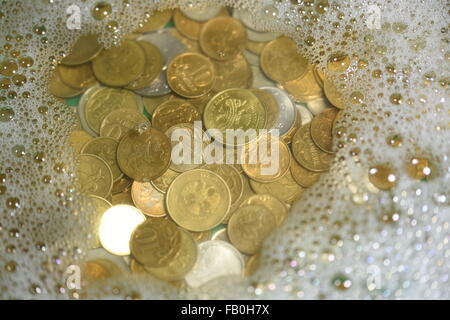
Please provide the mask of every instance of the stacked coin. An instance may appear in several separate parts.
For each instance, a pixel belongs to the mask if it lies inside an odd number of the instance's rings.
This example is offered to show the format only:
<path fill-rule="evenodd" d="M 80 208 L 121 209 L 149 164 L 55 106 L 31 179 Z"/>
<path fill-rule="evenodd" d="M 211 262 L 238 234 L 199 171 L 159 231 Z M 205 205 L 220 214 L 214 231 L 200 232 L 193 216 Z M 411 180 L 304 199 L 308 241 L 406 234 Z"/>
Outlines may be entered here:
<path fill-rule="evenodd" d="M 160 29 L 172 18 L 172 11 L 156 12 L 155 19 L 142 22 L 135 36 L 130 36 L 118 47 L 103 50 L 93 35 L 82 38 L 74 44 L 74 51 L 65 58 L 55 72 L 50 88 L 53 94 L 60 97 L 69 97 L 83 93 L 78 109 L 82 129 L 73 131 L 69 140 L 79 157 L 78 178 L 81 190 L 101 202 L 103 210 L 109 206 L 123 204 L 134 206 L 147 217 L 135 230 L 129 242 L 129 265 L 133 273 L 148 274 L 176 285 L 186 283 L 193 288 L 215 278 L 231 274 L 252 275 L 258 266 L 262 242 L 286 219 L 290 205 L 300 198 L 305 189 L 311 187 L 330 166 L 333 156 L 332 129 L 339 111 L 328 100 L 342 109 L 338 91 L 299 53 L 292 39 L 256 28 L 246 11 L 235 11 L 230 15 L 228 8 L 214 7 L 178 10 L 173 13 L 175 28 Z M 196 161 L 199 152 L 193 147 L 188 155 L 190 163 L 174 163 L 171 150 L 178 147 L 170 137 L 179 129 L 187 130 L 193 139 L 199 139 L 212 129 L 224 134 L 228 130 L 265 130 L 266 134 L 253 137 L 238 148 L 220 134 L 200 147 L 213 147 L 234 158 L 231 164 Z M 256 163 L 247 160 L 262 139 L 278 151 L 278 169 L 268 174 L 262 173 L 268 164 L 258 157 Z M 204 125 L 198 133 L 194 124 L 202 120 Z"/>

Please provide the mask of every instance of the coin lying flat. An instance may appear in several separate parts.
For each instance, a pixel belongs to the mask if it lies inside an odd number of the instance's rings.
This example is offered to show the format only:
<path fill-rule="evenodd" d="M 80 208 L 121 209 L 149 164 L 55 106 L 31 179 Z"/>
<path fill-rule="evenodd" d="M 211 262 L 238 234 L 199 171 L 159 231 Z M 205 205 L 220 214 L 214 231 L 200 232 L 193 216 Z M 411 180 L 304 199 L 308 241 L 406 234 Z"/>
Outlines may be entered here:
<path fill-rule="evenodd" d="M 98 80 L 107 85 L 115 87 L 125 86 L 135 79 L 143 73 L 146 61 L 144 50 L 135 42 L 130 40 L 124 40 L 120 46 L 104 50 L 92 61 L 92 65 L 95 76 Z"/>
<path fill-rule="evenodd" d="M 75 130 L 70 133 L 69 138 L 69 142 L 72 146 L 77 154 L 81 153 L 81 150 L 84 145 L 88 142 L 94 138 L 86 132 L 81 130 Z"/>
<path fill-rule="evenodd" d="M 258 252 L 264 240 L 276 227 L 276 220 L 274 216 L 266 207 L 259 205 L 248 205 L 239 208 L 231 217 L 228 224 L 228 235 L 232 244 L 242 252 L 252 254 Z"/>
<path fill-rule="evenodd" d="M 212 88 L 216 79 L 214 67 L 209 58 L 201 54 L 189 52 L 178 56 L 170 63 L 167 69 L 167 80 L 169 85 L 175 93 L 187 98 L 194 98 L 202 96 L 209 92 Z"/>
<path fill-rule="evenodd" d="M 157 268 L 167 266 L 173 259 L 181 249 L 181 242 L 182 238 L 181 231 L 174 223 L 169 220 L 163 219 L 147 219 L 136 228 L 131 235 L 130 244 L 130 249 L 133 256 L 138 262 L 147 267 L 153 267 Z"/>
<path fill-rule="evenodd" d="M 131 194 L 134 204 L 138 208 L 146 215 L 154 217 L 162 217 L 166 215 L 166 212 L 164 204 L 164 194 L 160 192 L 153 187 L 150 182 L 142 182 L 134 181 L 131 190 Z"/>
<path fill-rule="evenodd" d="M 103 120 L 100 129 L 100 136 L 110 137 L 120 141 L 122 137 L 126 135 L 130 130 L 134 129 L 143 124 L 150 126 L 150 123 L 144 115 L 136 111 L 125 108 L 121 108 L 113 111 L 106 116 Z"/>
<path fill-rule="evenodd" d="M 125 174 L 131 178 L 140 182 L 148 182 L 160 176 L 166 171 L 170 164 L 171 152 L 171 147 L 169 139 L 161 132 L 153 128 L 149 128 L 142 132 L 133 130 L 123 137 L 119 144 L 117 151 L 117 155 L 118 165 Z"/>
<path fill-rule="evenodd" d="M 198 40 L 200 35 L 200 32 L 204 24 L 203 22 L 197 21 L 193 19 L 188 18 L 181 10 L 176 10 L 174 14 L 174 24 L 177 30 L 184 36 L 192 40 Z"/>
<path fill-rule="evenodd" d="M 162 11 L 156 11 L 143 22 L 141 27 L 137 28 L 134 32 L 141 33 L 147 33 L 155 31 L 164 27 L 171 19 L 173 14 L 173 10 L 164 10 Z"/>
<path fill-rule="evenodd" d="M 268 43 L 264 48 L 261 54 L 261 66 L 265 74 L 274 81 L 281 82 L 291 81 L 297 79 L 305 75 L 308 70 L 308 63 L 306 59 L 298 53 L 296 43 L 291 38 L 285 37 L 280 37 Z"/>
<path fill-rule="evenodd" d="M 170 185 L 173 181 L 179 174 L 179 173 L 173 170 L 169 169 L 163 174 L 163 175 L 151 181 L 152 185 L 156 189 L 160 192 L 165 194 L 167 191 Z"/>
<path fill-rule="evenodd" d="M 192 123 L 202 118 L 196 108 L 186 100 L 176 99 L 171 99 L 158 106 L 154 112 L 152 117 L 153 127 L 163 132 L 167 131 L 171 127 L 183 123 Z"/>
<path fill-rule="evenodd" d="M 297 161 L 293 159 L 291 162 L 291 168 L 290 168 L 292 176 L 297 183 L 301 186 L 305 188 L 311 187 L 314 184 L 318 181 L 320 177 L 320 173 L 310 171 L 301 166 Z"/>
<path fill-rule="evenodd" d="M 86 194 L 91 195 L 97 196 L 105 198 L 110 194 L 113 182 L 113 177 L 110 169 L 106 162 L 99 157 L 93 155 L 83 154 L 79 156 L 79 161 L 77 170 L 80 187 L 81 191 Z"/>
<path fill-rule="evenodd" d="M 288 212 L 286 205 L 276 198 L 270 195 L 266 194 L 259 194 L 248 197 L 245 201 L 241 203 L 240 207 L 251 205 L 257 205 L 262 206 L 266 208 L 271 212 L 274 217 L 276 221 L 276 225 L 279 226 L 283 223 L 287 216 Z"/>
<path fill-rule="evenodd" d="M 97 41 L 97 35 L 93 34 L 89 34 L 81 36 L 76 40 L 71 49 L 69 54 L 64 58 L 61 61 L 62 64 L 71 66 L 76 65 L 80 65 L 85 63 L 93 59 L 100 53 L 103 48 Z"/>
<path fill-rule="evenodd" d="M 249 40 L 247 43 L 246 49 L 253 53 L 257 55 L 259 55 L 263 52 L 262 51 L 267 43 L 268 42 L 258 42 Z"/>
<path fill-rule="evenodd" d="M 253 82 L 251 67 L 247 60 L 243 55 L 239 54 L 233 59 L 226 61 L 213 61 L 213 64 L 216 71 L 216 80 L 212 89 L 212 90 L 216 92 L 220 92 L 227 89 L 234 88 L 249 88 Z"/>
<path fill-rule="evenodd" d="M 217 60 L 230 60 L 237 56 L 245 48 L 247 41 L 247 35 L 245 27 L 241 23 L 240 21 L 231 17 L 218 17 L 208 21 L 203 27 L 200 34 L 200 45 L 203 51 L 210 57 Z"/>
<path fill-rule="evenodd" d="M 333 124 L 338 112 L 338 110 L 334 108 L 329 109 L 325 110 L 315 117 L 313 119 L 311 123 L 311 137 L 314 143 L 322 150 L 328 153 L 333 153 L 332 144 L 332 132 Z"/>
<path fill-rule="evenodd" d="M 296 112 L 294 104 L 285 91 L 275 87 L 260 87 L 259 89 L 263 90 L 269 93 L 274 97 L 279 108 L 279 116 L 273 128 L 279 130 L 279 136 L 282 137 L 288 133 L 295 123 L 296 117 Z"/>
<path fill-rule="evenodd" d="M 161 104 L 166 101 L 174 98 L 175 96 L 171 93 L 159 96 L 147 97 L 143 97 L 143 103 L 146 111 L 151 115 L 153 114 L 157 107 Z"/>
<path fill-rule="evenodd" d="M 231 205 L 233 205 L 239 201 L 243 193 L 243 180 L 242 176 L 237 169 L 230 165 L 224 164 L 207 164 L 201 167 L 204 169 L 209 170 L 217 174 L 225 181 L 231 192 Z"/>
<path fill-rule="evenodd" d="M 131 187 L 133 181 L 128 177 L 126 176 L 122 176 L 119 180 L 115 181 L 113 185 L 112 191 L 111 191 L 113 195 L 128 191 Z"/>
<path fill-rule="evenodd" d="M 85 90 L 81 89 L 75 89 L 65 84 L 62 80 L 59 74 L 59 72 L 55 71 L 52 75 L 49 83 L 49 87 L 48 88 L 50 93 L 57 97 L 62 98 L 69 98 L 77 96 L 81 94 Z"/>
<path fill-rule="evenodd" d="M 57 68 L 60 77 L 63 82 L 67 85 L 75 89 L 85 89 L 92 86 L 96 83 L 96 80 L 92 70 L 91 63 L 86 63 L 84 64 L 75 66 L 71 66 L 59 65 Z"/>
<path fill-rule="evenodd" d="M 231 204 L 231 193 L 225 181 L 218 175 L 208 170 L 200 169 L 196 169 L 180 174 L 172 183 L 167 192 L 166 201 L 166 205 L 168 212 L 171 217 L 177 224 L 186 229 L 192 231 L 205 231 L 217 226 L 221 222 L 228 212 Z"/>
<path fill-rule="evenodd" d="M 260 101 L 264 107 L 266 111 L 267 119 L 265 128 L 269 130 L 273 129 L 276 125 L 280 117 L 279 111 L 280 113 L 279 107 L 276 100 L 274 96 L 267 91 L 260 89 L 249 89 Z"/>
<path fill-rule="evenodd" d="M 130 82 L 126 87 L 127 89 L 134 90 L 145 88 L 148 84 L 154 81 L 159 75 L 162 71 L 164 61 L 162 56 L 158 48 L 154 45 L 148 42 L 144 41 L 137 41 L 137 44 L 143 49 L 145 56 L 145 63 L 143 71 L 138 78 Z"/>

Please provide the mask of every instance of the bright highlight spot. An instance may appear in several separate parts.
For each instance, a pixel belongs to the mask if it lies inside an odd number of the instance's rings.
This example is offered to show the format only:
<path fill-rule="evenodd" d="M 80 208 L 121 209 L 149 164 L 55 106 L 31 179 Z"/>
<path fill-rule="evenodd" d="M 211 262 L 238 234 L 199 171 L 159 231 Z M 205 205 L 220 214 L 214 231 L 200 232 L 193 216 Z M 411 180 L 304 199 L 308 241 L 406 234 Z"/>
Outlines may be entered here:
<path fill-rule="evenodd" d="M 139 209 L 128 205 L 118 205 L 112 207 L 105 211 L 100 222 L 99 233 L 100 242 L 104 249 L 113 254 L 122 256 L 129 255 L 130 253 L 129 243 L 132 233 L 139 224 L 145 221 L 145 217 Z"/>

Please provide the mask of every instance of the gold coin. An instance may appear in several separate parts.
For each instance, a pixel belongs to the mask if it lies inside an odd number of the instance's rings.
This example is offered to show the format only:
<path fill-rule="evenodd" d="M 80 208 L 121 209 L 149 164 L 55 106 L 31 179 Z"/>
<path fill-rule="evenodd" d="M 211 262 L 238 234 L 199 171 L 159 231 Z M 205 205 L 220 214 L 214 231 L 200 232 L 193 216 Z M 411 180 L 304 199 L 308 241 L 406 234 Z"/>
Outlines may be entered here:
<path fill-rule="evenodd" d="M 146 117 L 142 114 L 136 111 L 127 109 L 126 108 L 122 108 L 113 111 L 106 116 L 103 120 L 100 129 L 100 136 L 110 137 L 120 141 L 123 136 L 127 134 L 130 130 L 135 129 L 141 125 L 145 125 L 150 126 L 150 123 Z"/>
<path fill-rule="evenodd" d="M 163 175 L 151 181 L 152 185 L 160 192 L 165 194 L 167 191 L 170 185 L 173 181 L 179 174 L 179 173 L 173 170 L 169 169 L 163 174 Z"/>
<path fill-rule="evenodd" d="M 147 86 L 155 80 L 159 75 L 162 71 L 163 65 L 164 63 L 163 58 L 158 48 L 154 45 L 148 42 L 144 41 L 137 41 L 137 43 L 143 50 L 145 54 L 145 65 L 142 74 L 136 79 L 130 82 L 125 88 L 132 90 L 142 89 Z"/>
<path fill-rule="evenodd" d="M 240 21 L 231 17 L 217 17 L 206 22 L 201 31 L 200 36 L 200 45 L 203 51 L 211 58 L 222 61 L 232 59 L 242 52 L 247 43 L 247 31 Z"/>
<path fill-rule="evenodd" d="M 130 247 L 131 253 L 138 262 L 146 267 L 163 267 L 169 264 L 181 249 L 182 232 L 175 224 L 169 220 L 165 219 L 149 218 L 139 225 L 132 233 L 130 241 Z"/>
<path fill-rule="evenodd" d="M 296 183 L 291 174 L 289 170 L 282 178 L 273 182 L 267 183 L 261 183 L 250 179 L 250 184 L 253 190 L 258 194 L 269 194 L 282 201 L 289 204 L 299 199 L 302 194 L 304 189 Z"/>
<path fill-rule="evenodd" d="M 144 269 L 149 273 L 155 277 L 161 280 L 166 281 L 173 281 L 182 280 L 185 276 L 193 267 L 196 261 L 198 252 L 197 244 L 190 233 L 181 229 L 181 245 L 179 251 L 169 263 L 168 265 L 161 267 L 157 268 L 144 266 Z"/>
<path fill-rule="evenodd" d="M 85 63 L 95 58 L 99 54 L 103 47 L 98 43 L 96 34 L 90 34 L 81 36 L 76 40 L 71 49 L 69 54 L 61 60 L 61 63 L 65 65 L 80 65 Z"/>
<path fill-rule="evenodd" d="M 107 85 L 115 87 L 125 86 L 135 79 L 143 73 L 146 62 L 144 50 L 134 41 L 128 40 L 124 40 L 120 46 L 110 48 L 102 51 L 92 62 L 93 70 L 96 77 L 99 81 Z"/>
<path fill-rule="evenodd" d="M 257 253 L 253 255 L 247 260 L 246 265 L 244 272 L 245 277 L 249 277 L 253 275 L 256 272 L 260 265 L 260 261 L 261 257 L 260 253 Z"/>
<path fill-rule="evenodd" d="M 154 217 L 162 217 L 166 215 L 166 212 L 164 204 L 164 194 L 155 189 L 149 182 L 142 182 L 134 181 L 132 185 L 131 191 L 131 195 L 135 206 L 139 209 L 146 215 Z"/>
<path fill-rule="evenodd" d="M 142 25 L 133 32 L 142 33 L 147 33 L 155 31 L 164 27 L 171 19 L 173 14 L 173 10 L 165 10 L 161 11 L 157 10 L 158 11 L 153 12 L 146 20 L 139 25 Z"/>
<path fill-rule="evenodd" d="M 239 208 L 230 219 L 227 228 L 228 232 L 228 236 L 232 244 L 239 250 L 244 253 L 251 254 L 258 252 L 261 247 L 262 243 L 267 237 L 276 227 L 276 220 L 272 213 L 265 207 L 260 205 L 247 205 Z"/>
<path fill-rule="evenodd" d="M 276 198 L 268 194 L 257 194 L 248 198 L 243 202 L 241 203 L 240 207 L 251 205 L 257 205 L 262 206 L 266 208 L 271 212 L 274 217 L 276 221 L 276 225 L 279 226 L 284 222 L 288 214 L 288 210 L 285 204 Z"/>
<path fill-rule="evenodd" d="M 226 133 L 226 129 L 241 129 L 244 131 L 251 129 L 263 129 L 266 124 L 266 112 L 263 106 L 259 100 L 250 90 L 244 89 L 228 89 L 215 95 L 208 103 L 203 113 L 204 124 L 207 129 L 219 129 L 225 137 Z"/>
<path fill-rule="evenodd" d="M 154 112 L 159 105 L 166 101 L 174 98 L 175 96 L 171 93 L 165 95 L 150 97 L 143 97 L 143 103 L 146 111 L 152 116 Z"/>
<path fill-rule="evenodd" d="M 255 95 L 260 101 L 264 107 L 266 111 L 267 118 L 266 125 L 265 129 L 270 129 L 274 128 L 279 118 L 280 114 L 279 110 L 280 110 L 276 100 L 273 95 L 268 92 L 264 90 L 258 89 L 250 89 L 251 92 L 255 94 Z"/>
<path fill-rule="evenodd" d="M 200 36 L 200 32 L 204 24 L 203 22 L 198 22 L 190 19 L 185 16 L 180 10 L 176 10 L 174 14 L 174 24 L 177 30 L 184 36 L 192 40 L 198 40 Z"/>
<path fill-rule="evenodd" d="M 302 121 L 300 111 L 296 108 L 294 109 L 295 115 L 294 114 L 295 120 L 291 127 L 281 138 L 281 140 L 287 144 L 291 144 L 293 137 L 298 130 L 301 126 L 302 125 Z"/>
<path fill-rule="evenodd" d="M 72 66 L 59 65 L 57 68 L 60 77 L 63 82 L 67 85 L 75 89 L 85 89 L 92 86 L 96 83 L 96 80 L 92 70 L 91 63 L 87 63 L 82 65 Z"/>
<path fill-rule="evenodd" d="M 230 190 L 231 194 L 231 205 L 233 205 L 239 201 L 242 196 L 244 187 L 243 177 L 236 168 L 230 165 L 226 164 L 207 164 L 203 166 L 202 165 L 202 169 L 209 170 L 219 175 L 225 182 Z"/>
<path fill-rule="evenodd" d="M 297 46 L 293 39 L 286 37 L 280 37 L 269 42 L 264 48 L 261 54 L 261 59 L 260 61 L 262 69 L 267 76 L 273 80 L 281 83 L 301 78 L 308 70 L 308 62 L 303 56 L 298 53 Z"/>
<path fill-rule="evenodd" d="M 199 243 L 209 240 L 211 240 L 211 232 L 209 229 L 208 231 L 200 232 L 193 232 L 191 231 L 190 233 L 196 242 Z"/>
<path fill-rule="evenodd" d="M 339 110 L 332 108 L 322 111 L 318 116 L 314 117 L 311 123 L 311 137 L 314 143 L 322 150 L 328 153 L 333 153 L 332 145 L 332 132 L 333 124 Z"/>
<path fill-rule="evenodd" d="M 177 224 L 186 229 L 192 231 L 206 231 L 218 225 L 228 213 L 231 203 L 231 193 L 225 181 L 218 175 L 208 170 L 200 169 L 196 169 L 180 174 L 172 183 L 167 192 L 166 201 L 166 205 L 169 215 Z"/>
<path fill-rule="evenodd" d="M 252 141 L 244 146 L 242 156 L 242 167 L 244 172 L 253 180 L 261 182 L 272 182 L 281 178 L 289 170 L 291 159 L 289 148 L 285 143 L 269 135 L 265 135 Z M 271 156 L 275 157 L 273 160 Z"/>
<path fill-rule="evenodd" d="M 216 92 L 220 92 L 227 89 L 234 88 L 249 88 L 252 84 L 253 80 L 253 76 L 252 71 L 250 65 L 244 55 L 240 54 L 233 59 L 226 61 L 213 61 L 213 64 L 216 71 L 216 80 L 212 89 L 212 90 Z"/>
<path fill-rule="evenodd" d="M 92 241 L 92 245 L 90 245 L 90 248 L 97 248 L 101 247 L 101 245 L 98 232 L 100 225 L 101 218 L 106 210 L 112 207 L 111 203 L 105 199 L 100 197 L 91 195 L 89 198 L 93 206 L 94 211 L 90 214 L 91 218 L 90 218 L 93 223 L 94 224 L 90 224 L 91 230 L 93 230 L 93 237 L 89 240 Z"/>
<path fill-rule="evenodd" d="M 129 110 L 140 111 L 140 98 L 131 91 L 123 89 L 101 87 L 93 88 L 87 99 L 84 112 L 86 120 L 89 126 L 94 132 L 99 133 L 102 122 L 107 115 L 116 109 L 125 108 Z"/>
<path fill-rule="evenodd" d="M 78 174 L 78 178 L 80 185 L 80 190 L 87 195 L 91 195 L 98 196 L 103 198 L 107 198 L 111 191 L 113 182 L 113 177 L 110 169 L 106 162 L 99 157 L 93 155 L 83 154 L 79 156 L 79 161 L 77 170 Z"/>
<path fill-rule="evenodd" d="M 80 154 L 82 148 L 85 144 L 93 139 L 93 137 L 86 132 L 81 130 L 75 130 L 70 133 L 69 138 L 69 142 L 75 151 L 75 153 Z"/>
<path fill-rule="evenodd" d="M 259 55 L 261 54 L 265 46 L 268 42 L 260 42 L 250 41 L 250 40 L 247 42 L 246 49 L 249 51 L 254 54 Z"/>
<path fill-rule="evenodd" d="M 324 82 L 325 76 L 322 70 L 318 68 L 314 67 L 313 70 L 314 77 L 316 78 L 316 81 L 323 90 L 324 87 Z"/>
<path fill-rule="evenodd" d="M 132 199 L 130 191 L 128 191 L 130 190 L 126 191 L 112 195 L 112 200 L 111 200 L 113 205 L 121 205 L 119 204 L 129 205 L 134 207 L 135 205 Z"/>
<path fill-rule="evenodd" d="M 325 152 L 318 148 L 311 138 L 310 129 L 310 123 L 301 127 L 293 137 L 292 146 L 292 152 L 295 159 L 305 168 L 311 171 L 316 172 L 323 172 L 329 170 L 331 159 L 332 161 L 333 156 Z"/>
<path fill-rule="evenodd" d="M 344 105 L 342 93 L 339 92 L 336 87 L 331 81 L 325 79 L 324 84 L 324 92 L 327 98 L 332 105 L 339 109 L 344 109 Z"/>
<path fill-rule="evenodd" d="M 282 86 L 288 93 L 292 95 L 295 101 L 305 103 L 316 99 L 322 97 L 322 89 L 318 83 L 314 75 L 313 67 L 309 64 L 307 73 L 300 78 L 291 81 L 283 82 Z"/>
<path fill-rule="evenodd" d="M 117 155 L 118 165 L 125 174 L 131 178 L 140 182 L 148 182 L 160 176 L 166 171 L 170 164 L 171 152 L 171 145 L 169 139 L 161 132 L 153 128 L 147 128 L 147 130 L 140 132 L 133 130 L 123 137 L 119 144 L 117 151 Z"/>
<path fill-rule="evenodd" d="M 172 99 L 160 104 L 154 112 L 152 117 L 152 121 L 153 127 L 163 132 L 167 131 L 171 127 L 178 124 L 183 123 L 194 123 L 192 122 L 202 119 L 197 109 L 191 104 L 188 101 L 179 99 Z"/>
<path fill-rule="evenodd" d="M 191 39 L 181 34 L 176 28 L 172 28 L 170 31 L 171 35 L 173 36 L 182 42 L 185 46 L 188 52 L 202 53 L 200 46 L 198 41 L 196 40 Z"/>
<path fill-rule="evenodd" d="M 214 95 L 213 91 L 210 91 L 210 92 L 198 98 L 188 99 L 187 101 L 193 105 L 198 110 L 200 114 L 203 114 L 205 108 L 208 103 Z"/>
<path fill-rule="evenodd" d="M 131 185 L 133 181 L 128 177 L 124 175 L 125 176 L 123 176 L 113 184 L 112 191 L 111 191 L 113 195 L 116 194 L 128 191 L 131 187 Z"/>
<path fill-rule="evenodd" d="M 194 130 L 193 124 L 189 123 L 181 123 L 171 127 L 165 131 L 165 135 L 171 140 L 172 149 L 182 147 L 182 151 L 183 155 L 177 153 L 183 162 L 184 163 L 175 163 L 173 158 L 171 162 L 170 169 L 180 173 L 194 169 L 200 166 L 202 163 L 196 163 L 195 158 L 195 148 L 194 148 L 196 141 L 203 141 L 202 136 L 203 130 L 200 134 Z M 179 130 L 183 130 L 184 134 L 181 141 L 172 141 L 172 133 Z M 201 146 L 205 146 L 204 142 Z"/>
<path fill-rule="evenodd" d="M 90 260 L 84 262 L 81 274 L 83 275 L 83 280 L 87 282 L 93 282 L 101 280 L 104 280 L 122 275 L 122 270 L 113 262 L 109 260 L 105 259 L 96 259 L 94 260 Z"/>
<path fill-rule="evenodd" d="M 120 179 L 123 175 L 117 163 L 117 153 L 118 141 L 112 138 L 106 137 L 97 137 L 85 144 L 81 151 L 82 154 L 90 154 L 95 155 L 99 157 L 107 163 L 111 170 L 113 176 L 113 180 L 116 181 Z"/>
<path fill-rule="evenodd" d="M 186 98 L 194 98 L 202 96 L 209 92 L 212 88 L 216 79 L 214 66 L 208 58 L 201 54 L 189 52 L 190 53 L 185 53 L 178 56 L 170 63 L 167 69 L 167 80 L 169 85 L 174 92 Z"/>
<path fill-rule="evenodd" d="M 56 70 L 52 74 L 49 84 L 48 88 L 50 93 L 57 97 L 62 98 L 69 98 L 77 96 L 81 94 L 84 90 L 82 89 L 75 89 L 70 87 L 64 83 Z"/>
<path fill-rule="evenodd" d="M 320 173 L 310 171 L 301 166 L 298 162 L 293 159 L 292 161 L 291 159 L 291 173 L 295 181 L 301 186 L 305 188 L 311 187 L 314 184 L 318 181 L 320 177 Z"/>
<path fill-rule="evenodd" d="M 147 273 L 144 268 L 144 266 L 137 261 L 134 257 L 131 257 L 130 260 L 130 269 L 132 273 L 137 274 L 144 274 L 146 275 Z"/>

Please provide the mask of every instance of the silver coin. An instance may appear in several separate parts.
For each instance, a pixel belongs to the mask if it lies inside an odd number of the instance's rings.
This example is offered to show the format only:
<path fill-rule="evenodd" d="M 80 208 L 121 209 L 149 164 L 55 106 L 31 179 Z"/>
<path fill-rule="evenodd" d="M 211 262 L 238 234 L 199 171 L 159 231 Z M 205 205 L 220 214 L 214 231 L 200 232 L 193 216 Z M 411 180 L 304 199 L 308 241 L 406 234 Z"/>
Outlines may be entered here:
<path fill-rule="evenodd" d="M 247 29 L 247 36 L 249 40 L 256 42 L 266 42 L 277 38 L 282 35 L 279 33 L 267 32 L 261 28 L 257 28 L 254 23 L 255 19 L 250 11 L 246 9 L 242 9 L 238 10 L 233 10 L 233 17 L 240 20 L 244 25 Z"/>
<path fill-rule="evenodd" d="M 253 86 L 254 88 L 265 87 L 272 87 L 276 85 L 274 82 L 267 77 L 265 75 L 261 69 L 260 66 L 256 65 L 251 65 L 251 67 L 253 75 Z"/>
<path fill-rule="evenodd" d="M 221 6 L 213 5 L 207 5 L 205 6 L 198 6 L 182 8 L 180 9 L 183 14 L 187 17 L 193 20 L 198 21 L 200 22 L 209 20 L 217 16 L 222 9 L 222 7 Z"/>
<path fill-rule="evenodd" d="M 167 82 L 166 71 L 169 64 L 175 57 L 187 51 L 186 46 L 177 38 L 172 35 L 172 28 L 167 28 L 151 33 L 145 34 L 137 38 L 137 40 L 150 42 L 160 50 L 164 60 L 164 65 L 161 73 L 158 78 L 153 81 L 149 86 L 141 89 L 135 90 L 135 92 L 141 95 L 150 97 L 163 95 L 172 92 Z"/>
<path fill-rule="evenodd" d="M 230 241 L 228 237 L 227 229 L 225 228 L 224 228 L 217 231 L 212 235 L 211 240 L 217 240 L 224 241 L 230 243 Z"/>
<path fill-rule="evenodd" d="M 278 129 L 280 137 L 284 136 L 292 127 L 295 123 L 296 117 L 296 111 L 295 106 L 292 100 L 291 100 L 286 92 L 276 87 L 260 87 L 259 89 L 265 90 L 273 95 L 279 107 L 279 117 L 277 122 L 273 129 Z"/>
<path fill-rule="evenodd" d="M 310 101 L 306 103 L 308 109 L 314 116 L 317 115 L 323 111 L 330 108 L 333 108 L 333 106 L 329 103 L 327 99 L 323 97 L 320 97 L 320 98 Z"/>
<path fill-rule="evenodd" d="M 199 244 L 197 261 L 191 271 L 186 275 L 185 280 L 190 287 L 196 288 L 214 279 L 226 276 L 235 275 L 243 275 L 245 264 L 244 260 L 240 252 L 235 247 L 228 243 L 220 240 L 209 240 Z"/>
<path fill-rule="evenodd" d="M 301 117 L 301 124 L 303 125 L 307 124 L 311 122 L 314 116 L 313 115 L 308 109 L 305 104 L 300 103 L 296 103 L 296 107 Z"/>

